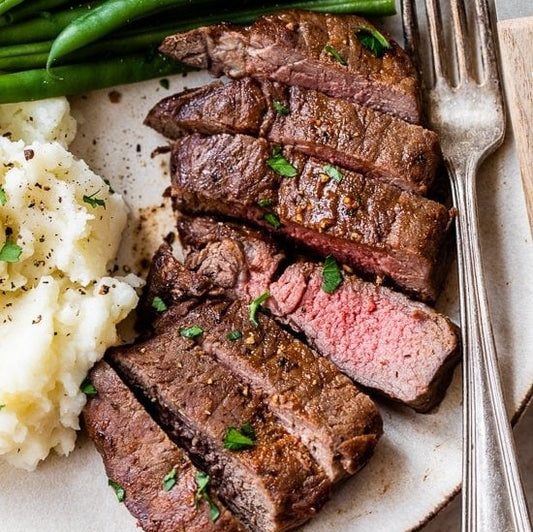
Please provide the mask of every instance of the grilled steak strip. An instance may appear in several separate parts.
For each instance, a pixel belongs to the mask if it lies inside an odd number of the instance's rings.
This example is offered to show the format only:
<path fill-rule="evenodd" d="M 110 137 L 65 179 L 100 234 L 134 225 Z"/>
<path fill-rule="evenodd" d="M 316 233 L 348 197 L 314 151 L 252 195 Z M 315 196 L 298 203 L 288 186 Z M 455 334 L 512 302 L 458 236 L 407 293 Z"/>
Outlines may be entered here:
<path fill-rule="evenodd" d="M 425 194 L 431 185 L 441 161 L 441 154 L 437 135 L 433 132 L 391 116 L 341 99 L 329 97 L 317 91 L 246 78 L 225 84 L 217 83 L 168 97 L 154 106 L 144 122 L 170 138 L 177 138 L 193 131 L 206 134 L 225 133 L 240 133 L 264 137 L 273 143 L 293 146 L 301 152 L 390 183 L 412 192 Z"/>
<path fill-rule="evenodd" d="M 452 376 L 452 371 L 459 359 L 458 340 L 453 326 L 448 319 L 422 303 L 411 301 L 402 294 L 365 282 L 354 276 L 345 276 L 344 284 L 331 295 L 322 290 L 322 268 L 313 263 L 299 263 L 288 267 L 278 281 L 270 285 L 273 302 L 277 307 L 276 313 L 294 329 L 303 332 L 307 339 L 319 352 L 328 354 L 341 370 L 365 387 L 379 390 L 385 395 L 408 405 L 421 412 L 428 411 L 440 402 Z"/>
<path fill-rule="evenodd" d="M 264 397 L 269 409 L 288 432 L 301 439 L 316 460 L 324 468 L 332 483 L 353 474 L 364 465 L 371 455 L 382 431 L 381 419 L 373 402 L 329 361 L 316 355 L 308 347 L 281 328 L 270 318 L 261 315 L 259 328 L 250 323 L 250 310 L 239 301 L 213 300 L 209 297 L 198 300 L 195 307 L 189 307 L 183 316 L 171 311 L 159 321 L 156 331 L 170 327 L 182 329 L 193 323 L 201 327 L 204 332 L 196 338 L 199 346 L 259 395 Z M 164 271 L 173 270 L 178 285 L 186 269 L 172 257 L 168 249 L 162 248 L 158 253 L 159 257 L 165 256 L 167 266 Z M 238 338 L 228 339 L 237 332 Z M 162 292 L 160 296 L 166 297 L 168 293 Z"/>
<path fill-rule="evenodd" d="M 299 172 L 295 177 L 283 178 L 267 166 L 272 147 L 264 140 L 242 135 L 216 135 L 205 137 L 195 134 L 176 140 L 171 158 L 172 193 L 179 209 L 185 212 L 220 214 L 241 218 L 285 236 L 323 256 L 332 254 L 340 261 L 368 274 L 386 277 L 403 289 L 424 300 L 435 301 L 441 287 L 446 262 L 443 258 L 451 217 L 450 212 L 441 204 L 372 180 L 366 180 L 357 174 L 343 170 L 342 181 L 329 177 L 322 161 L 306 157 L 287 148 L 283 153 Z"/>
<path fill-rule="evenodd" d="M 97 389 L 97 395 L 89 397 L 83 412 L 85 426 L 103 459 L 107 475 L 125 490 L 125 505 L 146 532 L 207 532 L 211 531 L 244 532 L 245 528 L 223 506 L 214 493 L 209 494 L 220 511 L 220 516 L 213 522 L 209 517 L 209 508 L 205 501 L 195 505 L 195 495 L 198 489 L 195 477 L 198 471 L 180 448 L 175 445 L 155 422 L 110 366 L 104 362 L 99 362 L 90 372 L 90 379 Z M 174 470 L 175 483 L 170 489 L 164 490 L 163 479 Z"/>
<path fill-rule="evenodd" d="M 271 296 L 265 303 L 276 318 L 304 335 L 308 342 L 358 383 L 420 411 L 427 411 L 437 404 L 442 398 L 460 354 L 455 327 L 447 318 L 426 305 L 412 300 L 387 288 L 363 281 L 354 275 L 343 273 L 343 283 L 330 295 L 322 290 L 322 266 L 311 262 L 299 261 L 286 266 L 281 262 L 279 250 L 271 239 L 257 231 L 242 228 L 234 224 L 222 224 L 208 218 L 182 218 L 179 223 L 179 233 L 186 251 L 186 266 L 208 277 L 222 288 L 228 296 L 248 302 L 267 290 Z M 161 256 L 161 262 L 166 261 L 170 270 L 175 259 Z M 260 264 L 264 265 L 265 276 L 260 276 L 256 270 Z M 156 275 L 152 275 L 148 285 L 158 286 Z M 232 275 L 228 275 L 224 264 L 231 264 Z M 277 271 L 277 278 L 269 274 L 273 271 Z"/>
<path fill-rule="evenodd" d="M 288 10 L 259 18 L 253 25 L 246 27 L 224 24 L 205 27 L 167 37 L 160 48 L 161 52 L 181 62 L 200 68 L 208 68 L 213 75 L 218 76 L 224 74 L 232 78 L 251 77 L 270 80 L 317 90 L 329 95 L 352 101 L 397 116 L 414 123 L 420 122 L 419 83 L 417 73 L 407 54 L 393 41 L 389 39 L 392 48 L 381 57 L 377 57 L 360 43 L 355 31 L 360 27 L 375 28 L 370 22 L 353 15 L 343 16 L 292 10 Z M 332 54 L 333 49 L 340 54 L 346 65 L 337 60 Z"/>
<path fill-rule="evenodd" d="M 195 463 L 208 473 L 221 499 L 253 531 L 284 531 L 303 523 L 313 516 L 329 496 L 329 480 L 300 441 L 286 432 L 265 408 L 258 397 L 226 369 L 204 353 L 194 340 L 183 337 L 175 326 L 170 325 L 165 332 L 143 342 L 107 352 L 108 359 L 125 381 L 146 398 L 159 422 L 174 441 L 185 448 Z M 238 430 L 249 423 L 256 435 L 255 447 L 239 451 L 224 448 L 225 433 L 231 426 Z"/>

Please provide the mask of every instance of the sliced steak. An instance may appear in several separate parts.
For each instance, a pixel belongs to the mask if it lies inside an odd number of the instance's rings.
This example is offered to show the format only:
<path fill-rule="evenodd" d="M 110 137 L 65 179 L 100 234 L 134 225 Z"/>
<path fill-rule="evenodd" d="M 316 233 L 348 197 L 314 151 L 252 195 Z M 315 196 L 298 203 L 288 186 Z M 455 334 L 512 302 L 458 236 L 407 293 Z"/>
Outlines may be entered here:
<path fill-rule="evenodd" d="M 239 301 L 219 300 L 208 298 L 199 299 L 194 307 L 188 306 L 183 315 L 171 310 L 159 320 L 155 332 L 170 327 L 184 329 L 193 324 L 204 330 L 196 339 L 199 346 L 259 395 L 265 398 L 269 409 L 288 432 L 301 439 L 333 483 L 353 474 L 363 466 L 371 456 L 382 431 L 381 418 L 373 402 L 329 361 L 313 353 L 306 345 L 284 330 L 271 319 L 265 316 L 259 317 L 260 327 L 251 324 L 249 307 Z M 171 257 L 169 250 L 161 249 L 158 255 L 166 256 L 167 264 L 172 264 L 177 279 L 186 269 Z"/>
<path fill-rule="evenodd" d="M 188 216 L 180 213 L 177 220 L 178 235 L 185 255 L 185 272 L 190 271 L 198 279 L 208 279 L 211 284 L 222 288 L 231 299 L 238 299 L 249 302 L 269 289 L 270 284 L 287 265 L 287 254 L 279 242 L 275 241 L 272 234 L 246 225 L 222 221 L 206 216 Z M 150 297 L 156 296 L 155 289 L 168 294 L 172 288 L 182 282 L 179 278 L 187 276 L 181 270 L 169 246 L 162 245 L 153 258 L 146 285 L 145 294 L 155 288 Z M 159 281 L 164 274 L 168 282 L 163 286 Z M 141 298 L 141 307 L 145 301 Z M 191 291 L 191 296 L 196 295 Z"/>
<path fill-rule="evenodd" d="M 341 370 L 365 387 L 378 390 L 385 395 L 406 404 L 419 411 L 428 411 L 441 400 L 460 356 L 455 328 L 447 318 L 420 302 L 413 302 L 402 294 L 365 282 L 354 276 L 345 275 L 343 284 L 331 295 L 322 290 L 322 268 L 313 263 L 298 263 L 288 267 L 278 281 L 270 285 L 273 311 L 296 330 L 303 332 L 309 342 L 320 352 L 329 356 Z"/>
<path fill-rule="evenodd" d="M 199 28 L 188 32 L 167 37 L 160 48 L 163 53 L 179 61 L 198 68 L 208 68 L 213 75 L 218 76 L 224 74 L 232 78 L 251 77 L 266 79 L 317 90 L 332 96 L 346 99 L 402 118 L 413 123 L 420 122 L 419 81 L 415 68 L 406 53 L 393 41 L 389 39 L 392 48 L 378 58 L 360 43 L 356 33 L 361 27 L 376 29 L 370 22 L 354 15 L 343 16 L 292 10 L 288 10 L 259 18 L 253 25 L 245 27 L 225 24 Z M 335 51 L 340 55 L 341 61 L 335 58 Z"/>
<path fill-rule="evenodd" d="M 258 397 L 231 373 L 203 351 L 193 339 L 185 338 L 171 322 L 166 331 L 146 341 L 109 351 L 108 359 L 125 381 L 144 397 L 152 407 L 159 422 L 174 441 L 185 448 L 195 463 L 208 473 L 221 499 L 253 531 L 284 531 L 303 523 L 313 516 L 328 498 L 330 483 L 325 473 L 316 463 L 300 440 L 290 435 L 277 423 Z M 256 440 L 254 447 L 238 451 L 225 448 L 225 435 L 231 426 L 238 431 L 243 427 L 252 427 Z"/>
<path fill-rule="evenodd" d="M 209 507 L 204 500 L 197 501 L 198 486 L 196 480 L 198 472 L 182 450 L 174 444 L 150 416 L 110 366 L 104 362 L 100 362 L 91 370 L 90 379 L 97 390 L 97 395 L 89 397 L 83 412 L 84 423 L 88 433 L 102 457 L 108 477 L 124 489 L 124 503 L 146 532 L 175 532 L 244 531 L 245 529 L 222 504 L 214 493 L 210 492 L 210 497 L 221 513 L 214 522 L 209 516 Z M 164 480 L 170 474 L 176 483 L 164 486 Z"/>
<path fill-rule="evenodd" d="M 441 400 L 460 356 L 456 328 L 448 319 L 423 303 L 415 302 L 403 295 L 387 288 L 363 281 L 354 275 L 343 273 L 343 283 L 330 295 L 322 290 L 322 266 L 308 261 L 299 261 L 284 267 L 279 257 L 279 251 L 271 240 L 260 233 L 231 224 L 222 224 L 207 218 L 182 218 L 179 224 L 180 237 L 185 246 L 186 264 L 189 268 L 207 276 L 230 296 L 249 302 L 265 291 L 270 291 L 270 299 L 265 303 L 276 318 L 304 335 L 308 342 L 358 383 L 421 411 L 428 411 Z M 259 277 L 255 270 L 262 261 L 266 272 L 277 271 L 276 277 L 272 276 L 261 285 L 256 282 Z M 233 270 L 238 273 L 230 277 L 219 274 L 225 262 L 231 262 Z M 165 260 L 169 265 L 176 261 L 170 255 Z M 271 258 L 264 252 L 271 249 Z"/>
<path fill-rule="evenodd" d="M 446 263 L 444 259 L 452 214 L 441 204 L 344 170 L 341 180 L 330 177 L 331 169 L 318 159 L 308 158 L 287 148 L 282 153 L 297 171 L 294 177 L 284 178 L 268 167 L 271 157 L 271 146 L 264 140 L 242 135 L 215 135 L 206 137 L 195 134 L 176 140 L 171 156 L 172 190 L 177 208 L 185 212 L 219 214 L 243 219 L 285 236 L 323 256 L 332 254 L 340 261 L 368 274 L 387 278 L 403 289 L 425 300 L 435 301 L 441 286 Z"/>
<path fill-rule="evenodd" d="M 441 161 L 441 153 L 437 135 L 433 132 L 391 116 L 341 99 L 329 97 L 317 91 L 245 78 L 225 84 L 218 83 L 165 98 L 148 113 L 145 123 L 172 139 L 191 132 L 208 134 L 223 133 L 240 133 L 264 137 L 273 143 L 292 146 L 301 152 L 391 183 L 409 191 L 425 194 L 431 185 Z"/>

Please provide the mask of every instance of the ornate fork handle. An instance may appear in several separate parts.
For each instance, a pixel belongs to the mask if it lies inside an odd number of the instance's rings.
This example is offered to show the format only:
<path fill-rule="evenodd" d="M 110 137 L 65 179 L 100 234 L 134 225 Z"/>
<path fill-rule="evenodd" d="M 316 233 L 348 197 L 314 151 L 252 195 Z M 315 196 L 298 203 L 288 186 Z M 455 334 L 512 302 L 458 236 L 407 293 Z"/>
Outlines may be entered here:
<path fill-rule="evenodd" d="M 461 307 L 464 347 L 463 382 L 463 429 L 464 433 L 463 460 L 463 530 L 481 532 L 514 530 L 524 532 L 531 530 L 531 526 L 516 459 L 511 429 L 505 409 L 483 275 L 479 244 L 475 182 L 479 156 L 471 156 L 461 168 L 449 163 L 454 200 L 459 212 L 457 220 L 459 285 L 462 292 Z"/>

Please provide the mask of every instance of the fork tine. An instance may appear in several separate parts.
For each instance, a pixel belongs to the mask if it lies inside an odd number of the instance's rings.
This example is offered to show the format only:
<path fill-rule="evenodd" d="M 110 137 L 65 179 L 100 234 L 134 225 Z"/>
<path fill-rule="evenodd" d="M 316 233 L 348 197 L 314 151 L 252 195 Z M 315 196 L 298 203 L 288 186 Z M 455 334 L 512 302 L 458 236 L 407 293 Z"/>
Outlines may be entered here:
<path fill-rule="evenodd" d="M 427 0 L 426 5 L 428 21 L 428 28 L 431 45 L 432 65 L 434 76 L 434 83 L 443 81 L 445 77 L 443 58 L 444 51 L 441 38 L 442 30 L 442 23 L 439 5 L 437 0 Z"/>
<path fill-rule="evenodd" d="M 470 46 L 468 45 L 466 33 L 467 31 L 467 24 L 465 8 L 463 0 L 453 0 L 451 4 L 455 49 L 457 61 L 458 75 L 458 83 L 471 79 L 469 68 L 471 61 Z"/>
<path fill-rule="evenodd" d="M 481 65 L 481 78 L 480 83 L 489 82 L 498 84 L 497 60 L 496 59 L 495 45 L 491 23 L 491 19 L 487 0 L 475 0 L 476 14 L 477 14 L 476 21 L 480 41 Z"/>
<path fill-rule="evenodd" d="M 401 0 L 401 9 L 405 50 L 415 63 L 418 71 L 420 66 L 419 56 L 420 44 L 417 15 L 415 5 L 415 0 Z"/>

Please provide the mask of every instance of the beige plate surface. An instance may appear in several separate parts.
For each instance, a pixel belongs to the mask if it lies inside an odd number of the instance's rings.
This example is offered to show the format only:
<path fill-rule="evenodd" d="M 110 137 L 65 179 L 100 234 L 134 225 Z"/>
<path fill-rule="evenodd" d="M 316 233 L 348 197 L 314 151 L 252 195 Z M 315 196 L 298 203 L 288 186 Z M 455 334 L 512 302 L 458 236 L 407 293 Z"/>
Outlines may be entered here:
<path fill-rule="evenodd" d="M 373 530 L 390 532 L 407 530 L 417 526 L 444 504 L 459 485 L 461 474 L 461 414 L 460 369 L 458 369 L 445 399 L 437 411 L 423 416 L 400 406 L 380 405 L 385 424 L 385 434 L 369 466 L 340 488 L 318 518 L 304 528 L 306 532 Z M 150 152 L 167 141 L 141 124 L 145 114 L 154 103 L 171 92 L 205 83 L 209 79 L 204 73 L 170 79 L 170 91 L 155 81 L 115 89 L 121 94 L 120 102 L 112 103 L 108 89 L 72 99 L 73 107 L 80 120 L 78 137 L 72 149 L 111 183 L 116 191 L 122 193 L 131 207 L 131 218 L 119 264 L 142 274 L 141 259 L 147 257 L 169 230 L 167 211 L 162 207 L 162 193 L 168 184 L 167 155 L 151 157 Z M 503 147 L 482 168 L 479 200 L 482 223 L 483 251 L 495 331 L 509 413 L 515 415 L 530 392 L 533 378 L 533 252 L 513 140 L 509 136 Z M 68 457 L 51 456 L 32 474 L 0 464 L 0 530 L 10 532 L 60 532 L 74 530 L 89 532 L 133 532 L 137 530 L 134 520 L 108 487 L 102 463 L 92 444 L 82 432 L 75 451 Z M 456 279 L 452 273 L 438 306 L 457 321 Z"/>

